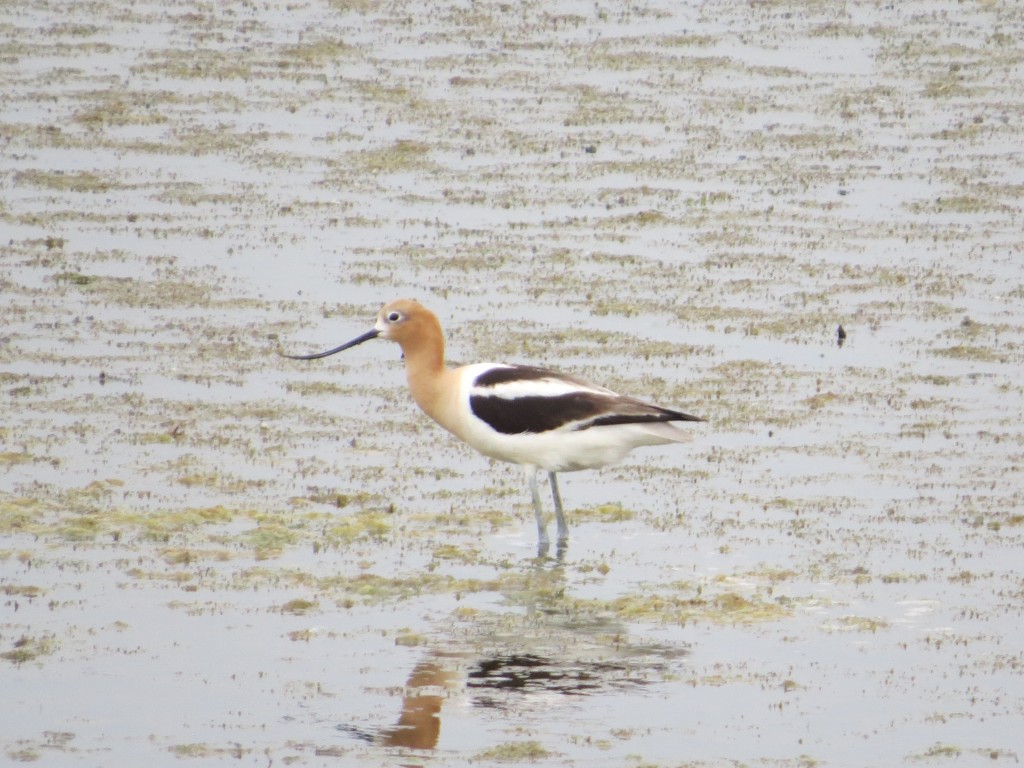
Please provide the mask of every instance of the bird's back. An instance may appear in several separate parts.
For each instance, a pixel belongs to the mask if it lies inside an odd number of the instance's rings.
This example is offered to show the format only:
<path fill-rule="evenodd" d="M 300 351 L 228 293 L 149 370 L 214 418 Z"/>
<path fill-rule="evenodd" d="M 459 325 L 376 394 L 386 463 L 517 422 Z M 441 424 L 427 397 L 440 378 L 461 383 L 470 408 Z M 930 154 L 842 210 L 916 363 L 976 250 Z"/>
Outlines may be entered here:
<path fill-rule="evenodd" d="M 485 363 L 458 368 L 462 417 L 458 430 L 450 430 L 482 453 L 500 460 L 539 467 L 556 472 L 599 467 L 618 461 L 634 447 L 688 441 L 691 435 L 678 425 L 682 422 L 702 421 L 698 417 L 646 403 L 553 371 L 530 366 Z"/>

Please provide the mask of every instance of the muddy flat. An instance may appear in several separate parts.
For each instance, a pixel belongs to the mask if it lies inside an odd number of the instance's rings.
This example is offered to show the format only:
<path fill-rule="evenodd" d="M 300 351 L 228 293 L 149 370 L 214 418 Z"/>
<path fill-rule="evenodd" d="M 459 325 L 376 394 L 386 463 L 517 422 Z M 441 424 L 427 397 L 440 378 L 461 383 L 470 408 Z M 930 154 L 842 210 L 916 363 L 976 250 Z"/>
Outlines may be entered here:
<path fill-rule="evenodd" d="M 1024 755 L 1024 569 L 1024 247 L 1024 8 L 1013 2 L 569 2 L 109 2 L 4 4 L 0 15 L 0 649 L 0 754 L 9 762 L 72 765 L 962 766 L 1017 765 Z M 282 358 L 327 349 L 369 330 L 380 304 L 404 295 L 421 300 L 441 317 L 452 362 L 505 361 L 541 365 L 708 419 L 689 444 L 637 450 L 618 466 L 560 476 L 572 534 L 567 549 L 539 556 L 529 493 L 520 468 L 484 459 L 429 421 L 409 399 L 398 347 L 378 340 L 316 362 Z"/>

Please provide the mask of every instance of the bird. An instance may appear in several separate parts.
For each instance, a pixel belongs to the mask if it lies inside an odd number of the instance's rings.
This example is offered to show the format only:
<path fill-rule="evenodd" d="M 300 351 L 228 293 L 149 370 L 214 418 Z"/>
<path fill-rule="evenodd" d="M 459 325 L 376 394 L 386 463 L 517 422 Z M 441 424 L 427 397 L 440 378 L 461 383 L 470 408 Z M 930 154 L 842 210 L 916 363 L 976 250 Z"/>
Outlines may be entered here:
<path fill-rule="evenodd" d="M 529 365 L 482 362 L 453 368 L 446 366 L 444 333 L 436 315 L 414 299 L 397 299 L 382 306 L 372 329 L 333 349 L 308 355 L 282 355 L 295 360 L 322 359 L 377 338 L 395 342 L 401 347 L 409 390 L 418 407 L 447 431 L 487 457 L 523 466 L 526 472 L 537 523 L 539 556 L 547 553 L 550 543 L 538 486 L 538 471 L 547 471 L 554 504 L 559 548 L 564 550 L 568 540 L 568 529 L 556 473 L 598 468 L 618 462 L 635 447 L 688 442 L 693 436 L 682 424 L 706 421 L 701 417 L 643 402 L 566 374 Z"/>

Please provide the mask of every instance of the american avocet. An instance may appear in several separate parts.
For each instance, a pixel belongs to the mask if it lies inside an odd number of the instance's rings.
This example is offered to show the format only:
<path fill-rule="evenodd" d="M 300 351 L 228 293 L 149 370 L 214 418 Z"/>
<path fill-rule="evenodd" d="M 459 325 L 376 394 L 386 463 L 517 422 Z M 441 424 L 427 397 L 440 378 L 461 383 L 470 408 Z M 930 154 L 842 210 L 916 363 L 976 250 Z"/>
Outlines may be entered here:
<path fill-rule="evenodd" d="M 638 446 L 685 442 L 691 438 L 677 423 L 704 421 L 699 417 L 645 403 L 573 377 L 532 366 L 489 363 L 474 364 L 452 369 L 445 366 L 445 342 L 441 326 L 435 314 L 413 300 L 401 299 L 386 304 L 380 311 L 373 329 L 352 340 L 328 351 L 307 355 L 285 355 L 293 359 L 308 360 L 324 358 L 378 337 L 399 343 L 403 352 L 409 389 L 417 405 L 441 426 L 486 456 L 523 466 L 527 473 L 535 512 L 541 552 L 546 551 L 549 541 L 537 484 L 537 470 L 547 470 L 554 501 L 559 544 L 563 544 L 569 536 L 555 473 L 602 467 L 620 460 Z"/>

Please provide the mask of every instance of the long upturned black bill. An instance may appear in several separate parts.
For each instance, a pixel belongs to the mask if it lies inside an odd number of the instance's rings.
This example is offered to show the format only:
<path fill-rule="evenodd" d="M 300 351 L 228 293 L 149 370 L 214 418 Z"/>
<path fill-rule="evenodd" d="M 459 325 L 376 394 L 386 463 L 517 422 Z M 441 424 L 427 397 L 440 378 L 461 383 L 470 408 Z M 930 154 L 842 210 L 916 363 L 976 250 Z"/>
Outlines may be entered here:
<path fill-rule="evenodd" d="M 380 335 L 380 331 L 374 329 L 348 342 L 330 350 L 318 353 L 306 355 L 291 355 L 282 353 L 284 357 L 299 360 L 310 360 L 322 358 L 335 354 L 375 338 Z"/>

